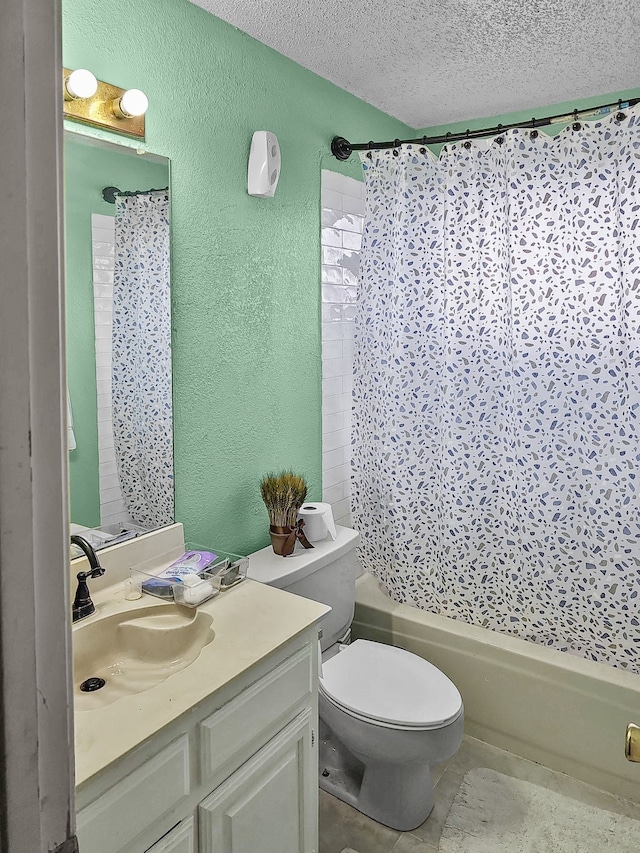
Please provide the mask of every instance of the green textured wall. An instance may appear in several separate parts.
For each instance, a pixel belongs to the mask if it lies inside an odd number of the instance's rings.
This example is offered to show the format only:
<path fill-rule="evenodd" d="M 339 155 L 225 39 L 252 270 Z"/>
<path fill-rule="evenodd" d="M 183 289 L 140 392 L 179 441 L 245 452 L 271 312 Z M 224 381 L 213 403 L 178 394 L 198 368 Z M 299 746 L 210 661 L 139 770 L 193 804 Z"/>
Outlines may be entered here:
<path fill-rule="evenodd" d="M 321 497 L 320 171 L 323 166 L 360 176 L 357 157 L 341 168 L 327 151 L 334 133 L 353 139 L 387 138 L 406 135 L 408 128 L 184 0 L 115 0 L 101 4 L 85 0 L 63 0 L 63 46 L 65 67 L 89 67 L 97 77 L 123 87 L 140 87 L 148 94 L 147 143 L 149 149 L 172 159 L 172 285 L 173 293 L 176 517 L 185 523 L 188 539 L 232 550 L 252 550 L 268 543 L 266 511 L 259 496 L 258 482 L 266 471 L 287 466 L 307 476 L 312 498 Z M 268 128 L 279 137 L 284 165 L 275 199 L 253 199 L 246 194 L 246 167 L 252 132 Z"/>
<path fill-rule="evenodd" d="M 150 161 L 131 152 L 113 151 L 84 138 L 65 134 L 64 146 L 65 210 L 65 253 L 67 346 L 67 376 L 72 407 L 77 448 L 69 454 L 70 500 L 70 517 L 72 522 L 92 526 L 100 525 L 100 509 L 98 475 L 98 447 L 93 289 L 91 213 L 99 213 L 113 216 L 116 208 L 103 200 L 101 193 L 104 186 L 115 186 L 123 190 L 142 190 L 168 185 L 168 166 Z"/>

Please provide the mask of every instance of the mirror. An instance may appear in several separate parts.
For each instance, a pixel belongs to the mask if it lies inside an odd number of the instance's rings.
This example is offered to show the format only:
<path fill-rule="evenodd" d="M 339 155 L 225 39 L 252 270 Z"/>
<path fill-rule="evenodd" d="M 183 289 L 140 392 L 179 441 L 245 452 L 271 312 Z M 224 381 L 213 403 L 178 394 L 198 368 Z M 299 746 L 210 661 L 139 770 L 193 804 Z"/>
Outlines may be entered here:
<path fill-rule="evenodd" d="M 155 155 L 67 131 L 64 135 L 65 223 L 65 262 L 67 325 L 67 365 L 69 416 L 68 436 L 72 533 L 81 533 L 97 548 L 174 521 L 169 252 L 169 160 Z"/>

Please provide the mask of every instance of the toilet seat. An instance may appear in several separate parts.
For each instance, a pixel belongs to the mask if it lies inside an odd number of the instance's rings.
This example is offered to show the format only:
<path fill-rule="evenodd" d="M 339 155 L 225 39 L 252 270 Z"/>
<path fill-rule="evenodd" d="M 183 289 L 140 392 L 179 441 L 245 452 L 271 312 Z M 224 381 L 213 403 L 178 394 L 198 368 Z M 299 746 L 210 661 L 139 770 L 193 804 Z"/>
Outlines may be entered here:
<path fill-rule="evenodd" d="M 429 662 L 403 649 L 365 640 L 357 640 L 323 664 L 323 671 L 319 687 L 329 701 L 346 712 L 359 719 L 389 728 L 430 730 L 448 726 L 462 713 L 462 699 L 458 690 L 448 677 Z"/>

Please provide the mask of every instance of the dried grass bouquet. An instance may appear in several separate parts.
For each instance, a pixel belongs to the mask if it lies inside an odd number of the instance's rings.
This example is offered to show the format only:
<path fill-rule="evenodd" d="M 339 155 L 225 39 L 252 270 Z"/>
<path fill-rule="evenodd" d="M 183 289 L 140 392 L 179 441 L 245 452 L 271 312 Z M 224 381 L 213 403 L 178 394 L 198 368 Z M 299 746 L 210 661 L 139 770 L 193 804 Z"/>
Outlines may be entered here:
<path fill-rule="evenodd" d="M 307 492 L 307 485 L 304 478 L 289 471 L 277 474 L 269 473 L 262 480 L 260 486 L 262 498 L 267 508 L 270 523 L 272 527 L 281 528 L 292 528 L 296 526 L 298 513 L 306 498 Z"/>

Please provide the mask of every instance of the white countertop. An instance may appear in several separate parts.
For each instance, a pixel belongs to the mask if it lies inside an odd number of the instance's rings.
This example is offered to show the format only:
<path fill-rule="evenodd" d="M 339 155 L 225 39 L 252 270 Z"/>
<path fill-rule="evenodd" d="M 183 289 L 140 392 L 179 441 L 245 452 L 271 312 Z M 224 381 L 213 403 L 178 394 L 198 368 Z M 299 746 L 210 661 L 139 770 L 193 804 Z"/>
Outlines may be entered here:
<path fill-rule="evenodd" d="M 191 665 L 144 692 L 124 697 L 103 707 L 75 712 L 75 741 L 76 785 L 80 785 L 134 748 L 202 700 L 214 693 L 276 650 L 289 640 L 318 621 L 330 608 L 322 604 L 249 580 L 245 581 L 199 606 L 213 617 L 214 640 L 203 648 L 199 656 Z M 152 605 L 165 606 L 164 602 L 146 595 L 137 601 L 125 601 L 122 583 L 93 595 L 98 611 L 79 625 L 126 608 L 133 610 Z"/>

